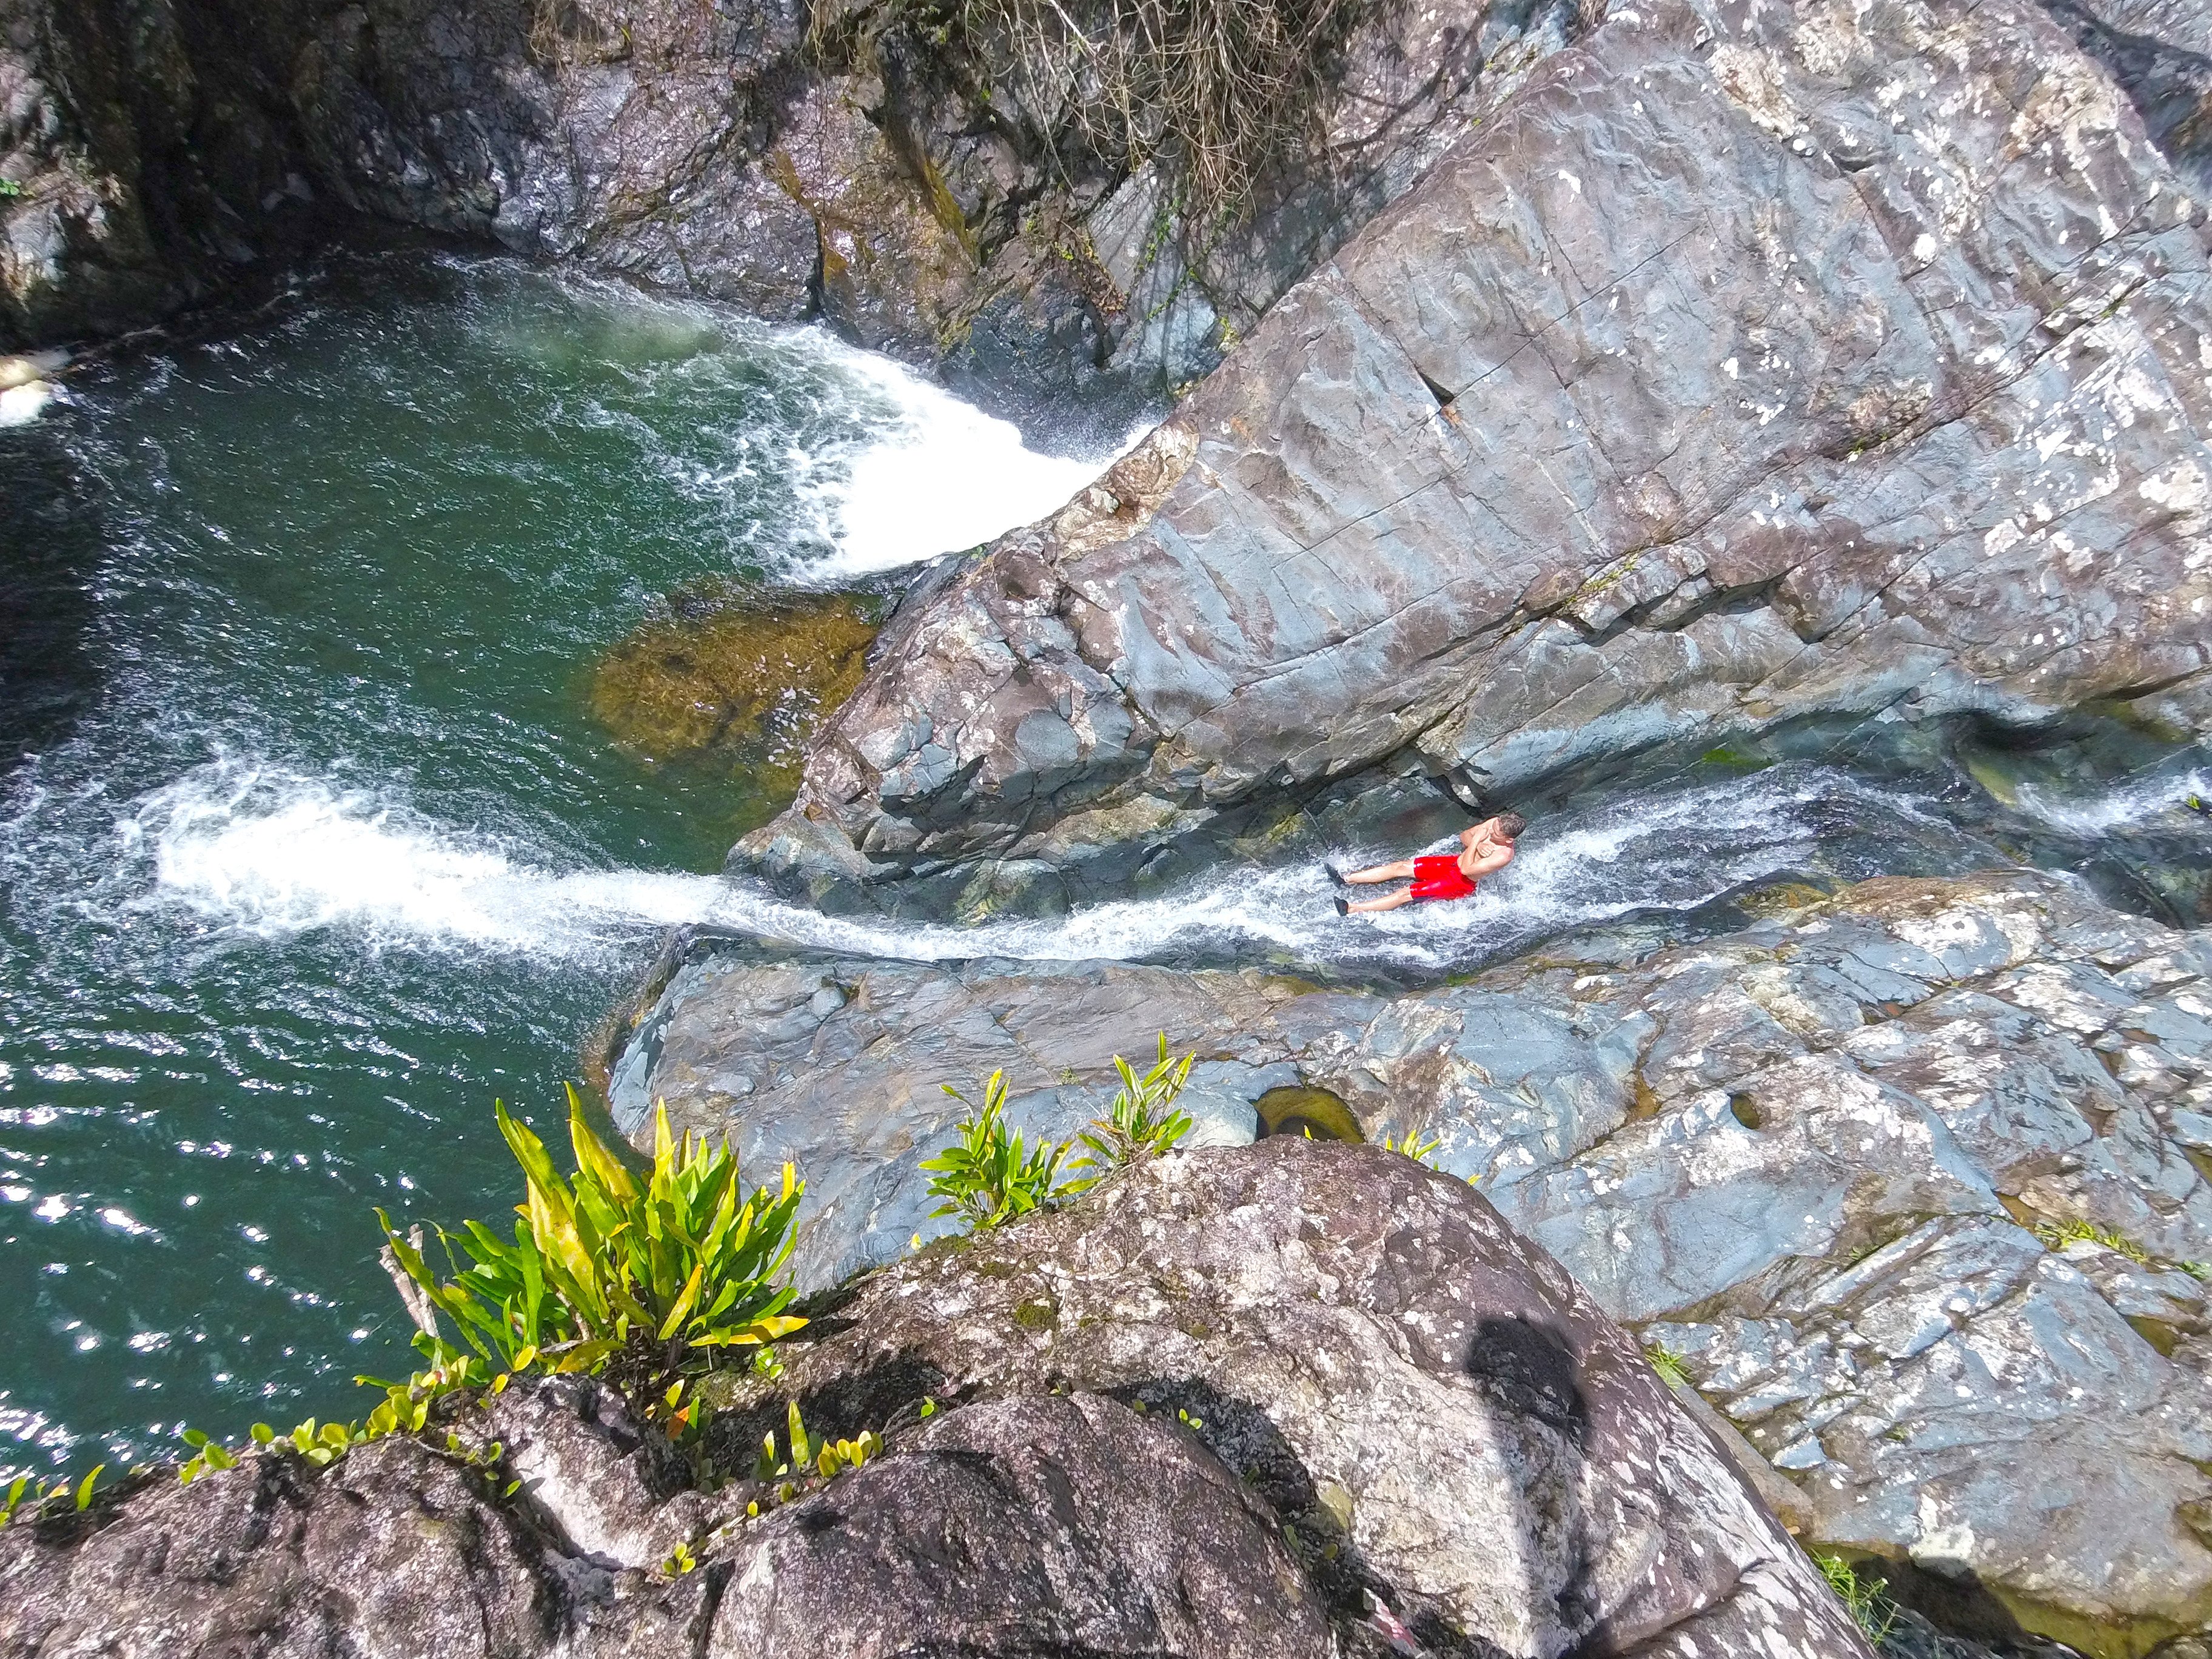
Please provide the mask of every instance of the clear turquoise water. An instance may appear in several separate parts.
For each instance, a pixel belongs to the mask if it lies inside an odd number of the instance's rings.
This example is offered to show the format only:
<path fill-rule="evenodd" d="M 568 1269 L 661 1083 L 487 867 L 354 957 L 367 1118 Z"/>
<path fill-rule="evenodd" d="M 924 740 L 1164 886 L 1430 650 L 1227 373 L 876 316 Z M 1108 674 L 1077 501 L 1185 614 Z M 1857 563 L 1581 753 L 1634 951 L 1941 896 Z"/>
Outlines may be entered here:
<path fill-rule="evenodd" d="M 0 1473 L 132 1461 L 174 1447 L 175 1430 L 358 1413 L 350 1376 L 405 1368 L 405 1321 L 376 1263 L 373 1205 L 404 1218 L 492 1217 L 514 1195 L 511 1166 L 489 1125 L 495 1096 L 546 1127 L 584 1041 L 676 922 L 708 921 L 859 954 L 1255 961 L 1429 979 L 1581 927 L 1702 915 L 1729 891 L 1768 880 L 1962 870 L 2018 860 L 2076 872 L 2120 902 L 2196 921 L 2212 914 L 2212 824 L 2185 804 L 2212 791 L 2204 756 L 2097 726 L 2018 743 L 1872 724 L 1591 771 L 1522 803 L 1537 820 L 1516 867 L 1474 900 L 1346 930 L 1313 857 L 1222 866 L 1057 917 L 962 927 L 821 916 L 714 874 L 732 839 L 770 807 L 744 777 L 650 769 L 615 749 L 586 712 L 589 665 L 665 592 L 711 574 L 776 587 L 836 585 L 963 545 L 1056 507 L 1097 465 L 1045 459 L 935 391 L 818 337 L 501 264 L 410 258 L 339 266 L 259 325 L 74 377 L 68 402 L 33 428 L 0 432 Z M 1397 854 L 1420 815 L 1342 830 L 1334 855 L 1361 863 Z"/>
<path fill-rule="evenodd" d="M 0 441 L 10 501 L 0 568 L 46 583 L 15 605 L 10 674 L 33 754 L 0 783 L 0 1479 L 19 1469 L 147 1457 L 185 1423 L 235 1433 L 254 1419 L 354 1413 L 351 1375 L 405 1367 L 404 1322 L 376 1263 L 372 1205 L 449 1221 L 513 1202 L 510 1166 L 489 1121 L 495 1096 L 544 1121 L 587 1034 L 654 951 L 666 902 L 692 902 L 735 836 L 769 810 L 742 778 L 652 771 L 613 748 L 585 706 L 588 665 L 665 590 L 711 572 L 775 584 L 831 580 L 854 466 L 913 464 L 917 428 L 961 425 L 956 405 L 819 337 L 495 264 L 407 258 L 342 266 L 261 325 L 74 379 L 68 406 Z M 943 550 L 887 543 L 880 528 L 860 564 Z"/>

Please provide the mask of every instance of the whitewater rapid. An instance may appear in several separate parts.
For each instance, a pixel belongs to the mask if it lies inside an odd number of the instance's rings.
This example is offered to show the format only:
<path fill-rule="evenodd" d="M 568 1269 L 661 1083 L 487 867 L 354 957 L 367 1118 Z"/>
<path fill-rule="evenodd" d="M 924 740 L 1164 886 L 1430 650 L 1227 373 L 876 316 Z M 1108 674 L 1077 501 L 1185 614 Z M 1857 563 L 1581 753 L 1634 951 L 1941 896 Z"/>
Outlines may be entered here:
<path fill-rule="evenodd" d="M 1838 807 L 1940 823 L 1912 801 L 1828 768 L 1796 767 L 1670 793 L 1632 793 L 1601 812 L 1531 830 L 1513 866 L 1468 902 L 1417 906 L 1372 918 L 1340 918 L 1326 866 L 1352 867 L 1405 855 L 1408 848 L 1347 843 L 1321 857 L 1269 868 L 1233 863 L 1159 895 L 1101 902 L 1062 916 L 949 925 L 828 915 L 779 897 L 759 881 L 680 872 L 559 867 L 518 844 L 432 820 L 400 800 L 302 775 L 227 760 L 201 769 L 143 801 L 120 832 L 149 872 L 143 904 L 190 911 L 204 927 L 274 943 L 317 931 L 347 934 L 368 949 L 480 951 L 579 961 L 635 950 L 641 934 L 699 925 L 793 945 L 875 958 L 931 961 L 965 958 L 1266 960 L 1435 971 L 1501 954 L 1530 940 L 1646 912 L 1692 910 L 1732 891 L 1807 866 L 1824 832 L 1822 810 Z"/>

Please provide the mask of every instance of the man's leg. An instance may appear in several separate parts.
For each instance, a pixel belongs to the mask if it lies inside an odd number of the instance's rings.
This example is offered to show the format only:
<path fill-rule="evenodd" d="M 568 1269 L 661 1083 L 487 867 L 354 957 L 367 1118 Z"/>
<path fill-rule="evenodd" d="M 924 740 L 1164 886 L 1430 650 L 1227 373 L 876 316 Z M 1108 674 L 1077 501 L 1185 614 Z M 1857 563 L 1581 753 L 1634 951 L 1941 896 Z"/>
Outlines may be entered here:
<path fill-rule="evenodd" d="M 1372 914 L 1396 908 L 1412 902 L 1413 890 L 1408 887 L 1397 892 L 1346 904 L 1347 913 Z M 1411 874 L 1409 866 L 1406 873 Z"/>
<path fill-rule="evenodd" d="M 1411 879 L 1414 874 L 1413 862 L 1410 860 L 1402 860 L 1357 872 L 1343 873 L 1342 879 L 1347 882 L 1366 884 L 1402 879 Z"/>

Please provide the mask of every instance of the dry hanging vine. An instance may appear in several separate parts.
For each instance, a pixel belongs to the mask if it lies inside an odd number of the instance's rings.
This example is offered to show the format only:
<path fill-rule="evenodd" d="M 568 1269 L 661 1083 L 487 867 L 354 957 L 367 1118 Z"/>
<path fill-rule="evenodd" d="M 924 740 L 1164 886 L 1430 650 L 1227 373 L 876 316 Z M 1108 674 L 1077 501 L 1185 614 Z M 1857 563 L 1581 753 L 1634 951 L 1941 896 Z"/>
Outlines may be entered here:
<path fill-rule="evenodd" d="M 912 21 L 939 43 L 956 33 L 993 81 L 1010 87 L 1048 128 L 1070 116 L 1095 154 L 1134 167 L 1156 154 L 1176 169 L 1189 222 L 1202 223 L 1247 210 L 1258 177 L 1269 162 L 1307 143 L 1326 100 L 1336 56 L 1363 9 L 1362 0 L 890 0 L 889 21 Z M 836 28 L 836 0 L 816 0 L 816 38 Z"/>

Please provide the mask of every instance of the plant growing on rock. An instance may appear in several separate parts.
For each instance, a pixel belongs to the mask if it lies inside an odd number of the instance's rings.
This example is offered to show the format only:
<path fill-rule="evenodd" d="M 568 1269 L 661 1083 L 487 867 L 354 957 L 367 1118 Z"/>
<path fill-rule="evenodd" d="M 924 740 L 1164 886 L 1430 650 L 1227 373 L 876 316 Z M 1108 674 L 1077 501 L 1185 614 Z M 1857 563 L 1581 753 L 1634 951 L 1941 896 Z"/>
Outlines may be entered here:
<path fill-rule="evenodd" d="M 1164 1032 L 1160 1034 L 1157 1065 L 1140 1078 L 1127 1061 L 1117 1054 L 1113 1061 L 1122 1083 L 1104 1116 L 1093 1120 L 1079 1138 L 1089 1152 L 1071 1168 L 1097 1170 L 1097 1174 L 1068 1183 L 1060 1189 L 1072 1194 L 1086 1190 L 1111 1170 L 1126 1165 L 1140 1157 L 1161 1154 L 1171 1149 L 1194 1126 L 1188 1115 L 1174 1110 L 1174 1103 L 1185 1085 L 1195 1056 L 1188 1054 L 1179 1061 L 1170 1060 Z"/>
<path fill-rule="evenodd" d="M 1131 167 L 1158 152 L 1176 163 L 1196 223 L 1239 216 L 1266 165 L 1310 139 L 1327 99 L 1333 59 L 1361 11 L 1355 0 L 901 0 L 885 11 L 940 47 L 957 35 L 981 51 L 989 76 L 1013 80 L 1022 100 L 1041 112 L 1066 109 L 1099 152 L 1118 155 Z M 815 0 L 811 34 L 817 52 L 842 44 L 854 11 Z"/>
<path fill-rule="evenodd" d="M 784 1312 L 794 1291 L 775 1283 L 794 1245 L 793 1221 L 805 1187 L 787 1164 L 780 1187 L 744 1193 L 736 1156 L 689 1132 L 678 1142 L 659 1108 L 651 1170 L 635 1175 L 596 1137 L 572 1088 L 568 1130 L 578 1167 L 573 1180 L 558 1176 L 542 1141 L 497 1105 L 496 1119 L 526 1178 L 512 1243 L 473 1219 L 457 1234 L 437 1231 L 454 1276 L 442 1280 L 431 1269 L 418 1243 L 398 1233 L 378 1210 L 392 1259 L 423 1302 L 416 1346 L 440 1372 L 471 1358 L 437 1329 L 435 1313 L 450 1317 L 462 1342 L 489 1366 L 506 1372 L 603 1370 L 635 1399 L 659 1399 L 683 1375 L 712 1367 L 719 1351 L 770 1343 L 806 1322 Z"/>
<path fill-rule="evenodd" d="M 1415 1132 L 1410 1132 L 1401 1137 L 1386 1136 L 1382 1144 L 1385 1150 L 1396 1152 L 1427 1168 L 1436 1169 L 1434 1158 L 1442 1144 L 1437 1137 L 1425 1137 Z"/>
<path fill-rule="evenodd" d="M 1839 1556 L 1813 1554 L 1825 1580 L 1842 1601 L 1870 1647 L 1879 1648 L 1895 1622 L 1896 1610 L 1887 1592 L 1886 1581 L 1863 1579 L 1853 1565 Z"/>
<path fill-rule="evenodd" d="M 74 1486 L 67 1480 L 58 1480 L 40 1490 L 30 1475 L 17 1476 L 0 1498 L 0 1528 L 16 1522 L 20 1516 L 26 1522 L 59 1512 L 84 1512 L 92 1504 L 100 1476 L 107 1466 L 104 1463 L 94 1465 Z M 30 1507 L 27 1511 L 22 1508 L 27 1497 Z"/>
<path fill-rule="evenodd" d="M 958 1127 L 956 1144 L 919 1166 L 932 1176 L 927 1194 L 945 1200 L 930 1213 L 932 1218 L 957 1217 L 969 1232 L 995 1227 L 1042 1206 L 1055 1195 L 1055 1179 L 1068 1144 L 1042 1141 L 1032 1150 L 1025 1147 L 1023 1134 L 1007 1127 L 1004 1115 L 1006 1091 L 1003 1071 L 994 1071 L 988 1080 L 981 1109 L 949 1084 L 944 1091 L 969 1108 L 969 1115 Z"/>
<path fill-rule="evenodd" d="M 1643 1346 L 1643 1355 L 1654 1371 L 1671 1388 L 1680 1389 L 1692 1386 L 1692 1380 L 1688 1370 L 1686 1357 L 1658 1342 L 1650 1342 Z"/>
<path fill-rule="evenodd" d="M 2090 1243 L 2109 1249 L 2139 1266 L 2148 1265 L 2149 1255 L 2141 1247 L 2120 1234 L 2079 1218 L 2039 1223 L 2033 1229 L 2037 1238 L 2049 1249 L 2058 1252 L 2076 1243 Z"/>

